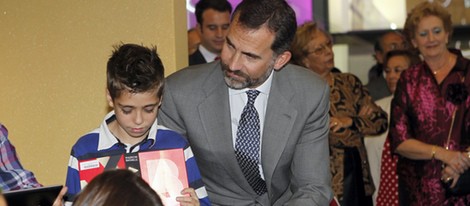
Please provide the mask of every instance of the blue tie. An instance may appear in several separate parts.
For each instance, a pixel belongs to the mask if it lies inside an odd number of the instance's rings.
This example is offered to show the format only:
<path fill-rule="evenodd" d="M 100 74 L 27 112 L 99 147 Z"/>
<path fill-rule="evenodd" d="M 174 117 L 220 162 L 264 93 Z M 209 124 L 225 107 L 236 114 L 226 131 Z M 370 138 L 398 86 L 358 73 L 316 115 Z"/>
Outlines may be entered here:
<path fill-rule="evenodd" d="M 260 143 L 260 122 L 258 114 L 254 105 L 255 100 L 260 92 L 256 90 L 250 90 L 246 92 L 248 96 L 248 101 L 242 112 L 237 132 L 237 135 L 235 147 L 235 151 L 238 162 L 245 177 L 250 185 L 258 195 L 264 194 L 267 190 L 265 181 L 261 177 L 258 165 L 259 161 Z"/>

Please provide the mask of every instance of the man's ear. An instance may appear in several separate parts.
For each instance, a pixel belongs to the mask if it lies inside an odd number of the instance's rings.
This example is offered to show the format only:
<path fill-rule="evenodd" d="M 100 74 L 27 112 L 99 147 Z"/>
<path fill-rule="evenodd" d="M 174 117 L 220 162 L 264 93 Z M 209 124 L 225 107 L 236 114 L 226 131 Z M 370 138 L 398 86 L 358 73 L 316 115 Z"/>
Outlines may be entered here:
<path fill-rule="evenodd" d="M 200 37 L 203 32 L 202 29 L 202 24 L 201 26 L 198 22 L 196 25 L 196 29 Z"/>
<path fill-rule="evenodd" d="M 384 55 L 382 51 L 376 51 L 375 53 L 375 57 L 378 63 L 379 62 L 381 64 L 383 64 L 384 59 Z"/>
<path fill-rule="evenodd" d="M 108 89 L 106 89 L 106 93 L 108 104 L 110 107 L 114 108 L 114 105 L 113 100 L 110 94 Z"/>
<path fill-rule="evenodd" d="M 292 55 L 290 51 L 284 51 L 284 52 L 277 56 L 277 57 L 274 64 L 274 69 L 276 70 L 280 70 L 286 64 L 290 61 Z"/>

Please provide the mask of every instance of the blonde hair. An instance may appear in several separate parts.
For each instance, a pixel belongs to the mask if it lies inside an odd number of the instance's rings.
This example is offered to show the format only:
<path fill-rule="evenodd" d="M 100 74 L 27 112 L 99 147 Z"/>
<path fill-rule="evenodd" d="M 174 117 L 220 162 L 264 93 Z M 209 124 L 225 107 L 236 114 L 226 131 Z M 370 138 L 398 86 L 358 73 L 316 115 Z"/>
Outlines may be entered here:
<path fill-rule="evenodd" d="M 452 25 L 451 14 L 443 7 L 439 3 L 435 2 L 431 2 L 425 1 L 415 6 L 408 15 L 404 27 L 404 33 L 408 41 L 411 42 L 412 39 L 414 39 L 417 27 L 420 21 L 425 17 L 431 16 L 435 16 L 442 20 L 444 27 L 445 31 L 449 32 L 449 36 L 452 36 L 453 29 Z"/>
<path fill-rule="evenodd" d="M 331 39 L 331 36 L 325 31 L 319 27 L 317 23 L 313 22 L 306 22 L 297 28 L 296 34 L 292 43 L 291 44 L 291 50 L 290 48 L 292 55 L 291 62 L 298 65 L 306 67 L 305 66 L 307 65 L 304 65 L 303 60 L 307 55 L 308 57 L 308 52 L 306 47 L 311 40 L 315 38 L 314 34 L 320 32 L 322 33 L 330 39 Z"/>

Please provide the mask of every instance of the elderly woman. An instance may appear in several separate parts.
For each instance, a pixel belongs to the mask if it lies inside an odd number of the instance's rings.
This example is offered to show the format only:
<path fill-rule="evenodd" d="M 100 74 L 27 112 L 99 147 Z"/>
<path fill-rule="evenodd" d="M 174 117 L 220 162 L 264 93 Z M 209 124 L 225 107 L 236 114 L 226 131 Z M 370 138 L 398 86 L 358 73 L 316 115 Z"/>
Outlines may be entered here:
<path fill-rule="evenodd" d="M 470 167 L 470 157 L 465 151 L 469 147 L 470 129 L 470 100 L 468 96 L 470 81 L 470 61 L 464 58 L 458 50 L 448 50 L 446 46 L 452 33 L 452 26 L 450 14 L 441 6 L 437 3 L 430 3 L 426 1 L 416 6 L 409 14 L 405 23 L 405 34 L 412 44 L 420 53 L 424 61 L 403 72 L 397 86 L 391 108 L 391 117 L 390 134 L 392 143 L 391 150 L 400 155 L 398 163 L 400 205 L 470 205 L 470 195 L 462 196 L 454 196 L 446 193 L 441 180 L 448 181 L 454 184 L 462 173 Z"/>
<path fill-rule="evenodd" d="M 370 174 L 364 142 L 364 135 L 372 135 L 381 133 L 385 131 L 387 126 L 387 117 L 385 112 L 374 104 L 367 92 L 358 78 L 351 74 L 331 72 L 334 67 L 334 54 L 332 48 L 332 40 L 329 34 L 317 27 L 315 23 L 309 22 L 299 27 L 296 33 L 291 49 L 294 63 L 301 65 L 315 72 L 325 79 L 330 86 L 330 133 L 329 137 L 330 149 L 330 166 L 332 177 L 332 186 L 335 194 L 342 206 L 355 205 L 372 205 L 372 200 L 371 196 L 374 191 L 374 188 Z"/>

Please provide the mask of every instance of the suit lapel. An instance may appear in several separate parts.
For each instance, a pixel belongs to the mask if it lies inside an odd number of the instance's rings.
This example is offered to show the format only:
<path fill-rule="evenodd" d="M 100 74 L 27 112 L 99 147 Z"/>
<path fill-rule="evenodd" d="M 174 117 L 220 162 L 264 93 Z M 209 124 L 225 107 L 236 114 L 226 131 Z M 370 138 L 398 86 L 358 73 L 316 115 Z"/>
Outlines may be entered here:
<path fill-rule="evenodd" d="M 270 92 L 266 111 L 265 123 L 263 131 L 262 144 L 262 160 L 263 170 L 268 187 L 271 185 L 272 177 L 275 169 L 279 162 L 280 157 L 286 146 L 290 134 L 297 116 L 297 110 L 290 105 L 289 102 L 293 97 L 295 92 L 291 86 L 289 81 L 282 77 L 283 74 L 279 74 L 279 72 L 274 73 L 273 81 Z"/>
<path fill-rule="evenodd" d="M 234 153 L 233 145 L 231 121 L 228 89 L 223 79 L 223 75 L 221 71 L 220 64 L 217 64 L 217 67 L 212 74 L 207 80 L 202 89 L 207 98 L 198 106 L 198 109 L 203 128 L 206 134 L 209 150 L 213 152 L 217 157 L 220 164 L 224 166 L 226 171 L 236 182 L 240 184 L 242 188 L 251 188 L 245 178 L 239 166 Z M 254 192 L 249 190 L 246 192 Z"/>

